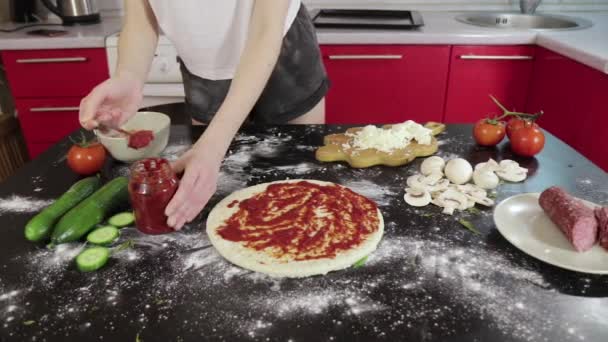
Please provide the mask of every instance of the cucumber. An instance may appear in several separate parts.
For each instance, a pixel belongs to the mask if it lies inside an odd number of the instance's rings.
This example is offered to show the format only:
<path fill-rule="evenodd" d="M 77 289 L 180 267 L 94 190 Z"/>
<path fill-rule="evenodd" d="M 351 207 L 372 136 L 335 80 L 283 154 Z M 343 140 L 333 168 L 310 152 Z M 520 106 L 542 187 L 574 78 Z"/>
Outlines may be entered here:
<path fill-rule="evenodd" d="M 135 220 L 135 215 L 131 212 L 125 212 L 114 215 L 108 221 L 109 224 L 115 227 L 119 227 L 119 228 L 128 226 L 132 224 Z"/>
<path fill-rule="evenodd" d="M 96 247 L 87 248 L 76 257 L 76 264 L 78 269 L 83 272 L 90 272 L 98 270 L 106 264 L 110 256 L 110 250 L 105 247 L 96 246 Z"/>
<path fill-rule="evenodd" d="M 80 239 L 102 221 L 110 214 L 114 211 L 127 204 L 129 196 L 128 191 L 128 179 L 125 177 L 118 177 L 109 182 L 96 192 L 66 213 L 59 221 L 55 227 L 51 239 L 53 245 L 76 241 Z"/>
<path fill-rule="evenodd" d="M 99 228 L 94 230 L 88 234 L 87 239 L 88 242 L 95 245 L 108 245 L 115 241 L 119 236 L 119 232 L 117 228 L 112 226 L 104 226 L 106 227 Z"/>
<path fill-rule="evenodd" d="M 25 236 L 28 241 L 38 242 L 49 238 L 53 230 L 55 223 L 68 211 L 91 195 L 101 187 L 101 180 L 97 177 L 89 177 L 81 180 L 72 185 L 67 191 L 49 206 L 44 209 L 27 223 L 25 227 Z"/>

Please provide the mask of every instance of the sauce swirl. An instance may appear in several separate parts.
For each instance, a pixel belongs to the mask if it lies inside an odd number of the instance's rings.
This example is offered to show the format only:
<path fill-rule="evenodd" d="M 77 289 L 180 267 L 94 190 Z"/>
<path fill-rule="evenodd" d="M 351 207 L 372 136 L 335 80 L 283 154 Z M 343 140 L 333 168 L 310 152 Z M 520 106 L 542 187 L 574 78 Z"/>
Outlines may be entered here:
<path fill-rule="evenodd" d="M 377 207 L 375 203 L 345 187 L 337 185 L 320 185 L 305 181 L 270 184 L 265 191 L 238 203 L 237 211 L 216 230 L 220 236 L 229 241 L 242 243 L 245 247 L 264 252 L 281 261 L 299 261 L 335 257 L 337 253 L 348 250 L 359 245 L 370 235 L 379 229 L 379 219 Z M 232 202 L 232 207 L 237 204 Z"/>

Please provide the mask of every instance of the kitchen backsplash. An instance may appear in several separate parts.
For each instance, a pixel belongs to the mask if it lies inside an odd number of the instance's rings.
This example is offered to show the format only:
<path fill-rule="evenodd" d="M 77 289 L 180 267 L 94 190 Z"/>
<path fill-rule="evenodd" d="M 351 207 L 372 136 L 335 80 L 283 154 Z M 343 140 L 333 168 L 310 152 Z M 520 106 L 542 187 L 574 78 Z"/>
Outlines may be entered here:
<path fill-rule="evenodd" d="M 440 11 L 463 10 L 519 10 L 519 0 L 415 0 L 304 0 L 302 1 L 310 7 L 321 8 L 333 7 L 338 8 L 375 8 L 379 7 L 384 8 L 404 8 L 421 10 Z M 538 10 L 541 11 L 608 11 L 608 0 L 543 0 Z"/>

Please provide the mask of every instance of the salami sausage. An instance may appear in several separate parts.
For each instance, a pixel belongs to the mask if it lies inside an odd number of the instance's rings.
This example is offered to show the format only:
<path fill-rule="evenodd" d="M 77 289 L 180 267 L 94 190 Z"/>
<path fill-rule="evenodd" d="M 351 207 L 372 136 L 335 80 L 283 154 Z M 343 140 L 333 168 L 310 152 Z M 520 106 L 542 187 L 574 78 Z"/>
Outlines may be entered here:
<path fill-rule="evenodd" d="M 599 232 L 598 237 L 599 242 L 602 247 L 608 250 L 608 207 L 597 207 L 595 211 L 596 218 L 598 222 L 598 228 Z"/>
<path fill-rule="evenodd" d="M 557 225 L 578 252 L 582 252 L 588 250 L 597 242 L 598 230 L 598 224 L 595 215 L 594 210 L 587 206 L 581 201 L 575 198 L 562 189 L 554 186 L 544 191 L 540 196 L 539 203 L 552 222 Z"/>

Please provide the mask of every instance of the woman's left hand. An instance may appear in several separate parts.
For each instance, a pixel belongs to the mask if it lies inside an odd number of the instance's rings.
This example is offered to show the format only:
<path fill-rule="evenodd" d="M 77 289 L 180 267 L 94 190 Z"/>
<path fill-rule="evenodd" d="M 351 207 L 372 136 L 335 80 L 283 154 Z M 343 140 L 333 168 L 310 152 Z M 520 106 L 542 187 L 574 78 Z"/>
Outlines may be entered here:
<path fill-rule="evenodd" d="M 201 145 L 196 145 L 183 155 L 176 161 L 171 164 L 176 173 L 184 172 L 178 190 L 166 208 L 165 213 L 168 217 L 168 225 L 179 231 L 186 223 L 190 222 L 200 213 L 216 190 L 220 167 L 222 159 L 214 156 L 208 151 L 204 151 Z"/>

